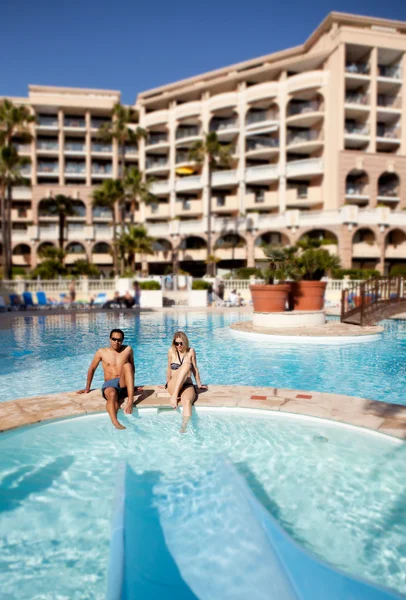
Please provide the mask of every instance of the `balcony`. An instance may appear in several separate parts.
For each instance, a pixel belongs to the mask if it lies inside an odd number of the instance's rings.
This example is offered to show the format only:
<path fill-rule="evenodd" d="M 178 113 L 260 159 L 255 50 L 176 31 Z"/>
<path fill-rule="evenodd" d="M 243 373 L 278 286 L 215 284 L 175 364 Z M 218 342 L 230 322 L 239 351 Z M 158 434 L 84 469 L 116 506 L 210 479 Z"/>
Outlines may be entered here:
<path fill-rule="evenodd" d="M 247 114 L 245 124 L 246 122 L 246 133 L 248 136 L 252 132 L 257 133 L 259 132 L 276 131 L 279 118 L 278 112 L 275 110 L 255 110 L 251 109 Z"/>
<path fill-rule="evenodd" d="M 92 176 L 95 176 L 103 178 L 108 178 L 112 176 L 112 165 L 110 164 L 106 164 L 94 163 L 93 161 L 91 169 Z"/>
<path fill-rule="evenodd" d="M 32 196 L 31 188 L 27 186 L 13 186 L 12 189 L 12 199 L 15 200 L 31 200 Z M 27 174 L 30 175 L 30 172 Z M 27 166 L 30 167 L 30 165 Z"/>
<path fill-rule="evenodd" d="M 235 185 L 238 183 L 237 178 L 237 170 L 220 170 L 212 173 L 212 186 L 216 187 L 227 185 Z"/>
<path fill-rule="evenodd" d="M 370 64 L 363 62 L 348 62 L 345 67 L 346 74 L 350 76 L 361 76 L 365 77 L 370 75 Z"/>
<path fill-rule="evenodd" d="M 308 176 L 319 175 L 323 174 L 324 170 L 323 160 L 320 158 L 307 158 L 309 159 L 298 160 L 287 162 L 286 167 L 286 177 L 295 177 Z"/>
<path fill-rule="evenodd" d="M 85 162 L 81 163 L 71 162 L 67 161 L 65 164 L 65 174 L 68 175 L 82 176 L 86 174 L 86 166 Z"/>
<path fill-rule="evenodd" d="M 237 195 L 226 195 L 216 196 L 214 192 L 212 199 L 212 212 L 217 214 L 226 213 L 234 213 L 239 211 L 238 200 Z"/>
<path fill-rule="evenodd" d="M 25 165 L 21 167 L 20 172 L 23 177 L 31 177 L 31 165 Z"/>
<path fill-rule="evenodd" d="M 80 142 L 65 142 L 64 147 L 64 153 L 67 154 L 85 154 L 86 150 L 86 147 L 84 143 Z"/>
<path fill-rule="evenodd" d="M 346 121 L 345 126 L 345 148 L 363 148 L 369 144 L 370 132 L 368 124 L 361 123 L 351 122 Z"/>
<path fill-rule="evenodd" d="M 353 204 L 362 206 L 369 203 L 369 194 L 368 189 L 366 184 L 362 183 L 353 182 L 347 181 L 345 193 L 345 200 L 347 204 Z"/>
<path fill-rule="evenodd" d="M 112 145 L 113 144 L 100 143 L 96 142 L 92 142 L 91 147 L 91 149 L 92 153 L 96 154 L 111 154 L 113 150 Z"/>
<path fill-rule="evenodd" d="M 176 216 L 190 216 L 201 215 L 203 211 L 203 205 L 202 200 L 198 199 L 192 199 L 177 197 L 175 205 L 175 212 Z"/>
<path fill-rule="evenodd" d="M 306 71 L 302 73 L 299 73 L 288 78 L 286 83 L 287 87 L 287 93 L 293 93 L 302 90 L 306 90 L 320 88 L 327 84 L 328 80 L 328 72 L 320 69 L 318 69 L 311 71 Z"/>
<path fill-rule="evenodd" d="M 49 162 L 43 162 L 39 161 L 37 167 L 37 171 L 38 175 L 58 175 L 59 171 L 59 167 L 58 162 L 51 163 Z"/>
<path fill-rule="evenodd" d="M 134 157 L 138 155 L 138 148 L 136 145 L 132 145 L 126 144 L 124 149 L 125 157 Z"/>
<path fill-rule="evenodd" d="M 286 208 L 311 208 L 323 203 L 322 196 L 322 191 L 321 187 L 302 185 L 289 186 L 286 193 Z"/>
<path fill-rule="evenodd" d="M 176 143 L 188 141 L 194 141 L 200 137 L 200 128 L 196 126 L 192 126 L 188 127 L 181 127 L 177 129 L 176 134 Z"/>
<path fill-rule="evenodd" d="M 259 158 L 268 156 L 278 152 L 279 150 L 279 138 L 263 137 L 251 137 L 246 139 L 246 154 L 250 156 L 254 156 Z"/>
<path fill-rule="evenodd" d="M 113 236 L 113 228 L 109 226 L 105 225 L 95 225 L 94 230 L 94 239 L 97 240 L 106 240 L 111 241 L 111 240 Z"/>
<path fill-rule="evenodd" d="M 85 129 L 86 127 L 85 117 L 69 117 L 65 116 L 64 119 L 64 128 L 67 129 Z"/>
<path fill-rule="evenodd" d="M 169 163 L 167 157 L 158 158 L 158 157 L 153 158 L 147 157 L 146 162 L 146 171 L 155 173 L 164 172 L 168 171 L 169 167 Z"/>
<path fill-rule="evenodd" d="M 99 207 L 94 207 L 92 211 L 92 216 L 93 220 L 111 220 L 112 218 L 112 211 L 105 208 Z"/>
<path fill-rule="evenodd" d="M 401 109 L 401 97 L 387 94 L 378 94 L 377 99 L 377 104 L 379 108 L 388 110 L 390 109 L 400 111 Z"/>
<path fill-rule="evenodd" d="M 268 183 L 277 180 L 279 176 L 279 170 L 277 165 L 265 164 L 267 165 L 261 165 L 249 167 L 245 170 L 245 179 L 246 183 Z"/>
<path fill-rule="evenodd" d="M 30 154 L 31 152 L 31 144 L 27 143 L 28 144 L 19 143 L 15 143 L 14 145 L 17 150 L 19 154 Z"/>
<path fill-rule="evenodd" d="M 391 140 L 400 143 L 400 127 L 398 124 L 393 126 L 379 125 L 378 123 L 376 134 L 377 138 L 381 138 L 387 140 Z"/>
<path fill-rule="evenodd" d="M 399 65 L 391 65 L 393 66 L 385 65 L 378 65 L 378 78 L 388 79 L 401 80 L 402 74 L 401 66 Z"/>
<path fill-rule="evenodd" d="M 293 146 L 305 144 L 313 142 L 322 141 L 322 136 L 321 132 L 317 130 L 299 131 L 292 131 L 288 130 L 287 141 L 287 146 Z"/>
<path fill-rule="evenodd" d="M 167 146 L 168 144 L 168 134 L 163 132 L 161 133 L 153 133 L 151 132 L 148 136 L 147 140 L 146 141 L 146 148 L 150 147 L 151 146 Z"/>
<path fill-rule="evenodd" d="M 43 115 L 39 115 L 37 118 L 36 127 L 38 129 L 48 129 L 57 130 L 59 127 L 58 115 L 47 116 Z"/>
<path fill-rule="evenodd" d="M 194 161 L 189 158 L 189 152 L 187 151 L 178 150 L 176 153 L 176 157 L 175 159 L 176 165 L 193 163 Z"/>
<path fill-rule="evenodd" d="M 370 95 L 366 93 L 363 93 L 347 91 L 345 95 L 345 105 L 355 105 L 364 107 L 369 109 L 370 99 Z"/>
<path fill-rule="evenodd" d="M 160 181 L 155 181 L 151 184 L 150 189 L 151 193 L 157 195 L 165 195 L 169 194 L 170 188 L 170 184 L 169 180 L 158 180 Z"/>
<path fill-rule="evenodd" d="M 19 221 L 24 221 L 28 220 L 31 221 L 33 217 L 32 209 L 28 208 L 13 208 L 11 211 L 11 218 L 12 222 Z"/>
<path fill-rule="evenodd" d="M 197 190 L 202 189 L 202 179 L 200 175 L 192 175 L 190 176 L 186 176 L 181 178 L 177 178 L 175 182 L 175 187 L 176 191 Z"/>
<path fill-rule="evenodd" d="M 263 210 L 265 211 L 270 209 L 279 208 L 279 191 L 271 191 L 259 190 L 254 193 L 246 193 L 244 200 L 244 208 L 247 209 Z"/>
<path fill-rule="evenodd" d="M 59 149 L 59 145 L 58 141 L 38 140 L 37 141 L 36 146 L 37 150 L 41 153 L 57 153 Z"/>
<path fill-rule="evenodd" d="M 226 118 L 222 119 L 214 117 L 210 125 L 210 132 L 215 132 L 220 139 L 231 138 L 239 131 L 238 118 Z"/>
<path fill-rule="evenodd" d="M 370 241 L 361 241 L 357 242 L 353 242 L 352 253 L 353 258 L 373 258 L 380 259 L 380 248 L 376 242 Z"/>
<path fill-rule="evenodd" d="M 102 126 L 106 124 L 111 124 L 111 120 L 110 118 L 100 117 L 92 117 L 91 120 L 91 129 L 96 130 L 97 130 Z"/>
<path fill-rule="evenodd" d="M 288 106 L 288 110 L 287 119 L 289 123 L 299 123 L 300 121 L 301 126 L 305 126 L 309 127 L 313 125 L 322 118 L 322 103 L 318 100 L 314 100 L 312 101 L 303 101 L 297 102 L 291 101 Z"/>
<path fill-rule="evenodd" d="M 38 231 L 38 236 L 40 241 L 56 241 L 58 238 L 59 234 L 58 230 L 58 226 L 54 225 L 48 226 L 43 225 L 45 224 L 40 224 Z"/>
<path fill-rule="evenodd" d="M 168 219 L 170 216 L 170 210 L 169 203 L 163 202 L 158 203 L 153 203 L 149 205 L 145 206 L 145 218 L 151 220 L 156 219 L 160 220 L 161 219 Z"/>
<path fill-rule="evenodd" d="M 149 127 L 155 125 L 167 124 L 169 116 L 169 112 L 166 108 L 162 110 L 157 110 L 146 114 L 144 118 L 144 127 Z"/>
<path fill-rule="evenodd" d="M 378 192 L 377 201 L 386 203 L 395 204 L 400 201 L 399 189 L 398 185 L 389 184 L 387 185 L 379 185 Z"/>

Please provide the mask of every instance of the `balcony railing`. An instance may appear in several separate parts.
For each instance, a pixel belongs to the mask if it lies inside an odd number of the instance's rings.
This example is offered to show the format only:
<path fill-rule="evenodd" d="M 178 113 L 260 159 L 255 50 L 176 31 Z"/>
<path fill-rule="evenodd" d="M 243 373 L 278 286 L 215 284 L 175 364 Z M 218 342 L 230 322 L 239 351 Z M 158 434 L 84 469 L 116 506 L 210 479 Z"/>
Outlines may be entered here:
<path fill-rule="evenodd" d="M 57 128 L 58 126 L 58 117 L 56 116 L 39 116 L 37 119 L 37 125 L 39 126 L 46 127 L 50 127 Z"/>
<path fill-rule="evenodd" d="M 31 176 L 31 165 L 26 165 L 22 166 L 20 171 L 22 176 L 25 177 L 27 177 Z"/>
<path fill-rule="evenodd" d="M 368 196 L 364 185 L 360 183 L 347 183 L 346 188 L 346 196 Z"/>
<path fill-rule="evenodd" d="M 291 103 L 288 108 L 288 116 L 300 115 L 313 112 L 317 112 L 320 108 L 321 104 L 319 101 L 315 100 L 316 101 L 305 101 L 298 103 Z"/>
<path fill-rule="evenodd" d="M 45 173 L 49 173 L 58 174 L 59 170 L 59 166 L 58 163 L 45 163 L 39 162 L 37 168 L 38 172 Z"/>
<path fill-rule="evenodd" d="M 247 151 L 264 149 L 271 148 L 279 148 L 279 138 L 272 138 L 252 139 L 252 138 L 247 140 Z"/>
<path fill-rule="evenodd" d="M 389 126 L 378 125 L 377 128 L 377 137 L 383 138 L 396 139 L 400 138 L 400 128 L 397 124 L 397 126 L 387 127 Z"/>
<path fill-rule="evenodd" d="M 200 132 L 199 128 L 197 127 L 188 127 L 186 128 L 182 128 L 177 130 L 176 133 L 176 139 L 181 139 L 191 137 L 199 136 Z"/>
<path fill-rule="evenodd" d="M 95 117 L 91 119 L 91 128 L 93 129 L 97 129 L 101 127 L 103 125 L 107 123 L 111 123 L 111 120 L 108 118 L 99 118 Z"/>
<path fill-rule="evenodd" d="M 166 157 L 164 158 L 160 158 L 150 159 L 148 158 L 146 162 L 146 167 L 149 168 L 165 167 L 168 166 L 168 161 Z"/>
<path fill-rule="evenodd" d="M 377 102 L 378 106 L 382 107 L 393 108 L 401 108 L 401 99 L 399 96 L 395 96 L 379 94 L 377 100 Z"/>
<path fill-rule="evenodd" d="M 31 144 L 29 144 L 15 143 L 14 145 L 18 152 L 21 153 L 29 153 L 31 150 Z"/>
<path fill-rule="evenodd" d="M 347 134 L 354 135 L 369 135 L 369 125 L 365 124 L 350 123 L 346 123 L 345 126 L 345 131 Z"/>
<path fill-rule="evenodd" d="M 398 198 L 399 196 L 399 189 L 397 185 L 389 184 L 387 185 L 383 185 L 379 186 L 378 191 L 378 196 L 381 197 L 394 198 Z"/>
<path fill-rule="evenodd" d="M 210 131 L 213 132 L 218 132 L 223 131 L 228 129 L 232 129 L 237 127 L 237 119 L 223 119 L 225 120 L 218 121 L 214 121 L 210 126 Z"/>
<path fill-rule="evenodd" d="M 133 145 L 125 145 L 125 147 L 124 151 L 126 156 L 136 155 L 138 151 L 138 150 L 137 146 Z"/>
<path fill-rule="evenodd" d="M 105 209 L 105 208 L 98 207 L 93 209 L 92 214 L 93 218 L 97 218 L 110 219 L 112 218 L 112 211 L 110 210 Z"/>
<path fill-rule="evenodd" d="M 370 67 L 368 63 L 358 62 L 348 62 L 346 65 L 345 69 L 347 73 L 363 75 L 369 75 L 370 71 Z"/>
<path fill-rule="evenodd" d="M 104 165 L 96 163 L 92 163 L 92 168 L 91 170 L 92 174 L 107 175 L 111 175 L 112 173 L 112 165 Z"/>
<path fill-rule="evenodd" d="M 85 163 L 74 163 L 66 162 L 65 167 L 65 173 L 74 174 L 85 174 L 86 170 L 86 166 Z"/>
<path fill-rule="evenodd" d="M 168 136 L 165 132 L 161 134 L 150 134 L 148 137 L 146 146 L 147 145 L 153 145 L 162 143 L 166 143 L 168 140 Z"/>
<path fill-rule="evenodd" d="M 396 79 L 401 79 L 402 73 L 402 71 L 400 65 L 386 66 L 388 65 L 378 65 L 378 76 L 381 77 Z"/>
<path fill-rule="evenodd" d="M 85 119 L 80 117 L 76 118 L 72 117 L 65 117 L 64 120 L 64 127 L 69 128 L 81 128 L 81 129 L 86 127 Z"/>
<path fill-rule="evenodd" d="M 37 142 L 36 146 L 38 150 L 48 150 L 52 151 L 56 150 L 57 151 L 59 147 L 59 145 L 57 141 L 51 141 L 37 140 Z"/>
<path fill-rule="evenodd" d="M 370 98 L 369 94 L 363 93 L 361 93 L 347 92 L 345 96 L 345 103 L 347 104 L 368 105 L 370 102 Z"/>
<path fill-rule="evenodd" d="M 276 111 L 268 111 L 264 110 L 264 111 L 249 112 L 246 117 L 246 125 L 249 125 L 263 122 L 276 120 L 278 119 L 278 115 Z"/>
<path fill-rule="evenodd" d="M 111 153 L 112 151 L 112 145 L 110 144 L 105 144 L 93 142 L 91 146 L 91 148 L 93 152 L 106 153 Z"/>
<path fill-rule="evenodd" d="M 315 141 L 321 139 L 321 132 L 316 130 L 300 131 L 288 131 L 288 144 L 298 144 L 302 142 L 308 142 Z"/>
<path fill-rule="evenodd" d="M 177 152 L 176 155 L 176 164 L 181 163 L 187 162 L 191 162 L 189 157 L 189 153 L 187 152 Z"/>
<path fill-rule="evenodd" d="M 65 142 L 64 149 L 67 152 L 85 152 L 85 144 L 78 142 Z"/>

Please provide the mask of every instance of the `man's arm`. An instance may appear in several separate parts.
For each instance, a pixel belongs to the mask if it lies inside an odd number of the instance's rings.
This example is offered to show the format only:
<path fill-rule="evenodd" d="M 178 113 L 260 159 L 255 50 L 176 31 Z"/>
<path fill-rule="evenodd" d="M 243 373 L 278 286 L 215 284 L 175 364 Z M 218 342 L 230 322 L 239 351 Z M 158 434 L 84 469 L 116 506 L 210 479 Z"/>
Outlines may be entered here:
<path fill-rule="evenodd" d="M 76 393 L 82 394 L 85 393 L 89 393 L 91 388 L 91 384 L 93 379 L 94 374 L 98 366 L 102 359 L 100 348 L 96 353 L 92 361 L 88 370 L 87 377 L 86 388 L 82 390 L 80 390 Z"/>

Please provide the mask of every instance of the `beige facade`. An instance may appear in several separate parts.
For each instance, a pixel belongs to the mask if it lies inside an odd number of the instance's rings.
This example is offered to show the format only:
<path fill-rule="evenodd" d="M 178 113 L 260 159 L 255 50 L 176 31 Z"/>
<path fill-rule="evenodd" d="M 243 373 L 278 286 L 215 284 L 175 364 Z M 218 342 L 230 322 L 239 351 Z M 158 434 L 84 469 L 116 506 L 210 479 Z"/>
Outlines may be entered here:
<path fill-rule="evenodd" d="M 212 180 L 212 231 L 220 269 L 253 265 L 263 258 L 260 242 L 294 242 L 305 234 L 330 239 L 329 249 L 340 256 L 343 266 L 377 268 L 387 272 L 393 264 L 406 263 L 406 23 L 331 13 L 303 45 L 139 94 L 135 106 L 139 114 L 139 125 L 149 132 L 138 148 L 127 148 L 126 164 L 135 164 L 155 181 L 151 187 L 158 200 L 155 205 L 137 207 L 137 216 L 157 240 L 156 254 L 148 258 L 151 271 L 161 273 L 176 259 L 184 269 L 198 275 L 204 272 L 209 193 L 208 166 L 198 167 L 188 159 L 188 149 L 208 131 L 216 131 L 221 142 L 233 145 L 233 161 L 228 169 L 214 172 Z M 70 219 L 66 235 L 68 263 L 85 256 L 107 271 L 112 268 L 109 247 L 111 240 L 110 214 L 91 208 L 90 193 L 103 179 L 118 176 L 118 147 L 97 141 L 97 127 L 111 116 L 112 106 L 121 99 L 119 92 L 30 86 L 28 98 L 12 99 L 30 106 L 37 117 L 32 145 L 19 148 L 31 158 L 31 188 L 15 189 L 13 204 L 13 232 L 14 264 L 35 266 L 40 244 L 57 242 L 57 221 L 40 213 L 40 199 L 59 192 L 71 195 L 77 200 L 81 215 Z"/>

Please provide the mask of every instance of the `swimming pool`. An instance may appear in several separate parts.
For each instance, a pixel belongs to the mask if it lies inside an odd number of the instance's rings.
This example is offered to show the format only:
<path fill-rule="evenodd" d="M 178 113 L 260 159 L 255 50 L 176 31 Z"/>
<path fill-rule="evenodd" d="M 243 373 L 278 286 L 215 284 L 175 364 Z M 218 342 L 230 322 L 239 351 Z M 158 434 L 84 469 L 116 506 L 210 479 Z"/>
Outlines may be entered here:
<path fill-rule="evenodd" d="M 134 347 L 137 384 L 149 383 L 164 384 L 168 346 L 176 329 L 184 329 L 196 351 L 203 383 L 266 386 L 330 392 L 402 404 L 406 404 L 406 322 L 387 321 L 382 339 L 368 344 L 352 344 L 344 346 L 304 345 L 293 343 L 276 343 L 270 340 L 247 340 L 234 337 L 229 327 L 232 322 L 249 319 L 251 315 L 230 310 L 224 313 L 160 313 L 136 315 L 110 314 L 45 315 L 15 318 L 11 327 L 0 330 L 0 401 L 55 392 L 79 389 L 85 386 L 87 369 L 95 351 L 102 345 L 107 345 L 110 328 L 119 327 L 125 331 L 126 341 Z M 101 386 L 102 373 L 99 367 L 93 384 Z"/>
<path fill-rule="evenodd" d="M 115 483 L 120 461 L 128 459 L 136 473 L 148 473 L 154 477 L 154 493 L 157 509 L 165 515 L 170 526 L 166 534 L 180 536 L 185 544 L 194 532 L 193 521 L 200 516 L 195 506 L 187 506 L 187 519 L 178 521 L 185 489 L 211 470 L 221 454 L 228 456 L 266 508 L 299 543 L 339 568 L 406 593 L 406 522 L 404 512 L 406 494 L 405 473 L 406 446 L 387 437 L 315 419 L 282 415 L 229 413 L 225 411 L 197 409 L 186 435 L 178 435 L 181 415 L 168 411 L 160 412 L 143 409 L 132 417 L 124 417 L 128 430 L 119 433 L 112 428 L 106 415 L 77 418 L 3 434 L 0 439 L 0 586 L 3 600 L 98 600 L 104 598 L 109 548 L 110 523 Z M 219 527 L 224 522 L 227 509 L 226 491 L 219 486 L 212 498 L 212 520 L 207 527 Z M 213 566 L 221 557 L 222 548 L 217 548 L 218 555 L 210 556 Z"/>

